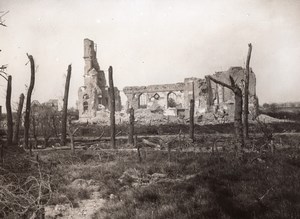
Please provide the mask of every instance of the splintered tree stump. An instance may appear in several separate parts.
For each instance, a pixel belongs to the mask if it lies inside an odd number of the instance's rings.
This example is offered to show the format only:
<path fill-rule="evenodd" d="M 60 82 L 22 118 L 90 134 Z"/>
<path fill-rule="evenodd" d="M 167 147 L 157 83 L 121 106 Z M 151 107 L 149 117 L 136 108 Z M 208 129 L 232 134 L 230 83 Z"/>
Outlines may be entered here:
<path fill-rule="evenodd" d="M 189 135 L 190 139 L 194 142 L 194 107 L 195 109 L 194 99 L 191 99 L 190 102 L 190 124 Z"/>
<path fill-rule="evenodd" d="M 109 85 L 110 109 L 110 125 L 111 143 L 111 147 L 115 149 L 116 147 L 116 142 L 115 135 L 116 137 L 115 119 L 115 96 L 114 91 L 113 74 L 113 69 L 111 65 L 109 68 Z"/>
<path fill-rule="evenodd" d="M 13 121 L 12 114 L 11 103 L 11 99 L 12 81 L 12 76 L 9 75 L 7 79 L 7 85 L 6 102 L 7 120 L 7 146 L 13 145 L 12 144 L 13 136 Z"/>
<path fill-rule="evenodd" d="M 229 85 L 212 77 L 213 76 L 207 76 L 208 78 L 214 82 L 223 86 L 233 91 L 235 99 L 235 104 L 234 121 L 235 133 L 237 141 L 238 141 L 239 147 L 244 147 L 244 139 L 243 126 L 242 120 L 243 100 L 243 96 L 241 88 L 237 85 L 231 76 L 229 77 L 231 84 Z"/>
<path fill-rule="evenodd" d="M 133 145 L 134 141 L 134 109 L 131 107 L 129 110 L 129 130 L 128 143 L 132 145 Z"/>
<path fill-rule="evenodd" d="M 62 123 L 61 140 L 61 145 L 66 145 L 66 141 L 67 117 L 68 116 L 67 114 L 68 102 L 69 90 L 71 74 L 72 68 L 70 64 L 68 67 L 66 80 L 65 87 L 63 103 L 63 108 Z"/>
<path fill-rule="evenodd" d="M 28 89 L 26 101 L 26 105 L 24 121 L 24 142 L 25 148 L 28 148 L 29 144 L 29 135 L 30 119 L 31 101 L 31 96 L 33 91 L 35 80 L 35 65 L 34 60 L 32 56 L 27 54 L 28 58 L 30 62 L 31 72 L 30 84 Z M 30 144 L 30 153 L 32 156 L 32 147 Z"/>
<path fill-rule="evenodd" d="M 19 130 L 21 122 L 22 112 L 24 101 L 25 96 L 24 95 L 22 92 L 19 98 L 19 100 L 17 112 L 17 116 L 15 126 L 13 139 L 13 143 L 16 145 L 18 144 L 19 140 Z"/>
<path fill-rule="evenodd" d="M 244 93 L 244 106 L 243 121 L 243 125 L 244 125 L 243 129 L 244 133 L 244 136 L 247 140 L 249 137 L 249 126 L 248 122 L 249 108 L 249 81 L 250 67 L 249 67 L 251 55 L 252 50 L 252 46 L 251 43 L 247 45 L 249 46 L 248 52 L 246 64 L 245 80 Z"/>
<path fill-rule="evenodd" d="M 138 149 L 137 150 L 138 158 L 139 162 L 142 162 L 141 151 L 140 150 L 141 148 L 139 143 L 138 145 L 137 135 L 135 135 L 134 138 L 134 147 Z"/>

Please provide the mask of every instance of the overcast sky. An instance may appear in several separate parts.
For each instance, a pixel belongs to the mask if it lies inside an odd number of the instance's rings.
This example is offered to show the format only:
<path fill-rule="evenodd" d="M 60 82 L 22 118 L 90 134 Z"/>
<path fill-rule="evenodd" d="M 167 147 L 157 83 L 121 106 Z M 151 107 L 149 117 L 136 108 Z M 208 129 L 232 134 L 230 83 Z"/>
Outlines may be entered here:
<path fill-rule="evenodd" d="M 78 87 L 83 85 L 83 39 L 88 38 L 94 41 L 98 46 L 98 59 L 101 69 L 106 70 L 111 65 L 113 66 L 115 85 L 121 89 L 125 86 L 183 82 L 186 77 L 197 77 L 201 78 L 216 71 L 226 70 L 231 66 L 245 66 L 249 41 L 253 46 L 252 58 L 250 64 L 257 76 L 257 93 L 261 103 L 272 102 L 300 101 L 300 0 L 236 0 L 217 1 L 213 0 L 91 0 L 0 0 L 0 11 L 10 10 L 5 17 L 7 28 L 0 26 L 0 65 L 8 63 L 8 72 L 13 78 L 13 102 L 17 102 L 21 92 L 25 92 L 25 84 L 29 85 L 30 73 L 30 67 L 26 53 L 32 54 L 38 67 L 33 98 L 42 102 L 52 98 L 62 98 L 67 67 L 71 62 L 73 68 L 71 82 L 69 105 L 74 106 L 77 99 Z M 0 84 L 0 105 L 5 105 L 6 83 L 1 79 Z"/>

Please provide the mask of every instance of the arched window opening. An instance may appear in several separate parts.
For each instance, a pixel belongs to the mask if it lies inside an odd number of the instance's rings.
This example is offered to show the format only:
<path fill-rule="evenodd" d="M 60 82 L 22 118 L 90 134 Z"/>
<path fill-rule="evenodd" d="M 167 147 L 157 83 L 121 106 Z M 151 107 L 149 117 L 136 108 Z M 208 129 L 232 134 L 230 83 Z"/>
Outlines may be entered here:
<path fill-rule="evenodd" d="M 147 95 L 145 94 L 140 94 L 138 101 L 138 108 L 147 108 Z"/>
<path fill-rule="evenodd" d="M 103 95 L 98 95 L 98 104 L 100 104 L 105 105 L 103 103 L 102 96 Z"/>
<path fill-rule="evenodd" d="M 84 100 L 90 99 L 89 98 L 88 94 L 84 94 L 83 97 Z"/>
<path fill-rule="evenodd" d="M 88 110 L 88 102 L 86 101 L 84 102 L 83 103 L 83 113 L 86 113 Z"/>
<path fill-rule="evenodd" d="M 173 108 L 177 106 L 176 99 L 177 101 L 177 95 L 175 93 L 171 92 L 167 95 L 167 107 L 169 108 Z"/>

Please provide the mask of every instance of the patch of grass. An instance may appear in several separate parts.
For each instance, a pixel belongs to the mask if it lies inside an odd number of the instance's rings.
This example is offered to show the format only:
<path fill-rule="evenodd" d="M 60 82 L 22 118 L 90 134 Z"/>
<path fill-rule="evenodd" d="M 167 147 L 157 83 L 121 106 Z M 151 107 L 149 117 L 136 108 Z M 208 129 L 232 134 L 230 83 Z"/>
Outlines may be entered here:
<path fill-rule="evenodd" d="M 52 196 L 49 202 L 49 205 L 64 204 L 66 204 L 71 203 L 73 207 L 79 206 L 78 205 L 78 201 L 83 200 L 89 199 L 91 194 L 90 193 L 92 192 L 87 189 L 83 188 L 77 188 L 77 189 L 69 187 L 64 187 L 57 190 L 60 192 L 55 192 Z"/>
<path fill-rule="evenodd" d="M 82 200 L 87 199 L 91 198 L 90 197 L 90 193 L 89 190 L 85 189 L 81 189 L 77 191 L 77 195 L 78 199 Z"/>
<path fill-rule="evenodd" d="M 147 186 L 147 187 L 136 190 L 134 198 L 135 199 L 139 202 L 143 204 L 144 203 L 149 203 L 158 204 L 159 202 L 161 197 L 160 196 L 158 188 L 154 186 Z"/>

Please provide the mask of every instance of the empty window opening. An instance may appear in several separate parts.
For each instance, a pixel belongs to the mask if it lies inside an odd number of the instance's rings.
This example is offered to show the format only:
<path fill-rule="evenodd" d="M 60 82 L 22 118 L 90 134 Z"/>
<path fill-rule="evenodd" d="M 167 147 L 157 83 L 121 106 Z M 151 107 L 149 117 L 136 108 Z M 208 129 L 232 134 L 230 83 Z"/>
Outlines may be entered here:
<path fill-rule="evenodd" d="M 138 102 L 138 108 L 147 108 L 147 98 L 146 94 L 140 94 Z"/>
<path fill-rule="evenodd" d="M 177 97 L 177 95 L 175 93 L 171 92 L 167 95 L 167 107 L 169 108 L 173 108 L 177 106 L 177 101 L 176 103 Z"/>
<path fill-rule="evenodd" d="M 89 98 L 88 94 L 84 94 L 83 97 L 84 100 L 90 99 Z"/>
<path fill-rule="evenodd" d="M 84 102 L 83 103 L 83 113 L 86 113 L 88 110 L 88 102 L 86 101 Z"/>

